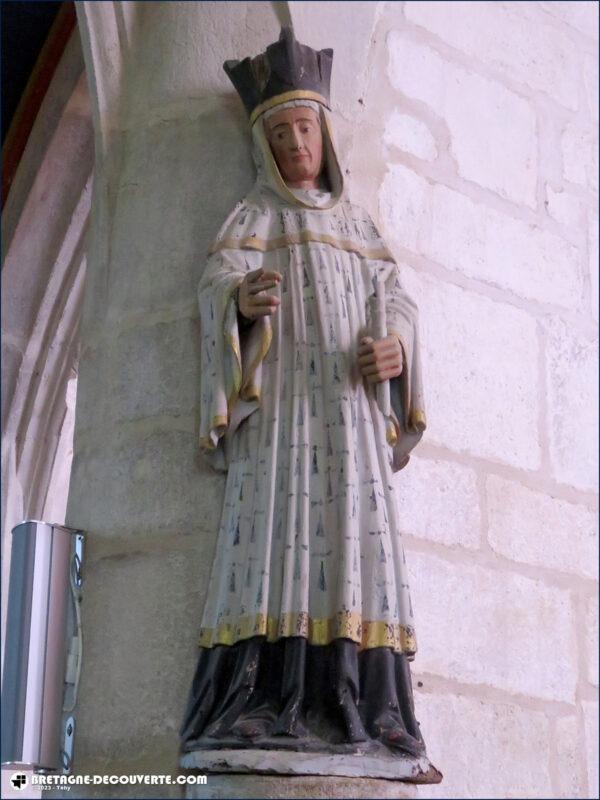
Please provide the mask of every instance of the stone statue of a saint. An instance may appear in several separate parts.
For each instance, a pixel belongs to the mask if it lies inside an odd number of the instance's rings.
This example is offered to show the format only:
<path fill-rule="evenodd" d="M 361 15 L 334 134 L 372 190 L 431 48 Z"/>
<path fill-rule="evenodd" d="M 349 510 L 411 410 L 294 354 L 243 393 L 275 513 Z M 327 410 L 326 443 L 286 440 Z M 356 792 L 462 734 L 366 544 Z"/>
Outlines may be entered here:
<path fill-rule="evenodd" d="M 360 754 L 411 765 L 403 774 L 423 782 L 437 782 L 442 776 L 429 763 L 414 707 L 409 663 L 418 649 L 392 474 L 405 465 L 425 429 L 416 305 L 402 288 L 399 269 L 367 212 L 346 198 L 328 111 L 333 50 L 316 51 L 297 42 L 290 28 L 283 28 L 279 40 L 257 57 L 223 64 L 250 115 L 257 179 L 254 188 L 233 210 L 215 240 L 199 286 L 202 339 L 200 434 L 204 455 L 216 469 L 227 471 L 226 490 L 213 566 L 201 624 L 200 655 L 181 730 L 183 751 L 255 749 L 297 753 Z"/>

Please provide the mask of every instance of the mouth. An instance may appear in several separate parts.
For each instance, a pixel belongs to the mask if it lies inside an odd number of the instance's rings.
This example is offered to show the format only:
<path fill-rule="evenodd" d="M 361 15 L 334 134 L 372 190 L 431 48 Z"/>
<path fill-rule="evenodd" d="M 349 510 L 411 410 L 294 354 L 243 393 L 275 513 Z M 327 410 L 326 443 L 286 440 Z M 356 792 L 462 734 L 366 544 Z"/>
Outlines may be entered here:
<path fill-rule="evenodd" d="M 303 154 L 301 155 L 293 156 L 292 159 L 294 162 L 299 161 L 303 159 L 307 159 L 311 157 L 307 154 Z"/>

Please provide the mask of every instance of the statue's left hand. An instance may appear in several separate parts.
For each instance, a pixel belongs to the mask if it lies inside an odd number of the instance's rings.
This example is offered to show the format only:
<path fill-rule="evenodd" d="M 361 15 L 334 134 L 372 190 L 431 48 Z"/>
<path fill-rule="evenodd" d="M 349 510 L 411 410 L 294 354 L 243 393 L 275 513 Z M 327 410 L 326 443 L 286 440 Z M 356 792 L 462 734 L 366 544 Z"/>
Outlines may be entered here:
<path fill-rule="evenodd" d="M 398 376 L 402 373 L 403 365 L 403 352 L 398 336 L 392 334 L 381 339 L 375 340 L 371 337 L 363 337 L 357 350 L 359 370 L 368 383 L 375 384 Z"/>

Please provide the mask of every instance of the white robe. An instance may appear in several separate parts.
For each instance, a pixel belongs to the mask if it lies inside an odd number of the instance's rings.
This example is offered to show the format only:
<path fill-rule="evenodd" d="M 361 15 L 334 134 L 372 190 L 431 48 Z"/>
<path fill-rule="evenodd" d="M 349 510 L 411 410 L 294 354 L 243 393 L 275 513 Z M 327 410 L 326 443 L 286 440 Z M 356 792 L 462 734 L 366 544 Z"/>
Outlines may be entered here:
<path fill-rule="evenodd" d="M 260 184 L 234 209 L 218 236 L 199 286 L 202 335 L 200 444 L 214 468 L 227 470 L 226 492 L 202 623 L 200 644 L 206 648 L 264 634 L 271 642 L 283 636 L 304 636 L 313 644 L 326 644 L 339 637 L 352 639 L 362 648 L 388 646 L 412 659 L 417 649 L 413 613 L 392 476 L 408 462 L 408 452 L 421 438 L 425 425 L 419 362 L 417 308 L 402 288 L 398 268 L 366 211 L 341 197 L 329 208 L 320 207 L 316 194 L 299 208 Z M 375 278 L 384 279 L 387 331 L 399 336 L 405 357 L 402 376 L 390 382 L 397 436 L 391 439 L 374 389 L 360 375 L 356 352 L 362 336 L 373 334 Z M 283 280 L 275 290 L 282 302 L 273 316 L 258 318 L 247 331 L 239 328 L 234 293 L 247 271 L 260 267 L 281 272 Z"/>

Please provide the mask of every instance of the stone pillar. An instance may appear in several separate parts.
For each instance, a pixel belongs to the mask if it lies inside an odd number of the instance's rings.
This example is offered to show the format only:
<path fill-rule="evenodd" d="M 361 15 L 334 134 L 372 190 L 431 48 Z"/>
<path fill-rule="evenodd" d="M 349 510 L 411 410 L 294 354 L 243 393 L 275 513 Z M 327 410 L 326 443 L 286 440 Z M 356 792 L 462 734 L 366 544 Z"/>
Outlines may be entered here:
<path fill-rule="evenodd" d="M 227 213 L 254 181 L 243 112 L 220 67 L 225 57 L 262 48 L 278 34 L 278 21 L 268 3 L 78 3 L 78 17 L 91 96 L 96 148 L 95 176 L 81 340 L 81 369 L 78 389 L 73 469 L 66 520 L 87 532 L 87 553 L 83 607 L 84 655 L 77 716 L 76 753 L 77 772 L 177 773 L 178 728 L 196 661 L 200 611 L 214 550 L 224 479 L 210 472 L 198 458 L 199 325 L 195 294 L 208 246 Z M 182 788 L 153 787 L 160 797 Z"/>

